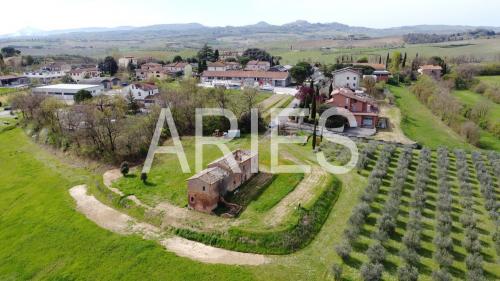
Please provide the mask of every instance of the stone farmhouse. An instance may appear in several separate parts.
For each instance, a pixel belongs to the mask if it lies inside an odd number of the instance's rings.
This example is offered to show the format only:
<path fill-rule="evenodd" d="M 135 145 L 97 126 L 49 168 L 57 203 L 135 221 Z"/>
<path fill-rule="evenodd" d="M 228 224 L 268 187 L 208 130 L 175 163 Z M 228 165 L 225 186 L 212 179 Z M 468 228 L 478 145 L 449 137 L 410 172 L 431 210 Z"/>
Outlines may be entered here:
<path fill-rule="evenodd" d="M 418 69 L 418 73 L 422 75 L 427 75 L 435 79 L 440 79 L 442 74 L 442 67 L 438 65 L 423 65 Z"/>
<path fill-rule="evenodd" d="M 208 168 L 195 175 L 188 179 L 188 196 L 189 208 L 202 212 L 211 213 L 218 206 L 219 202 L 224 202 L 224 196 L 229 192 L 233 192 L 238 189 L 241 185 L 249 180 L 255 174 L 251 172 L 254 168 L 258 172 L 258 153 L 254 153 L 250 151 L 238 149 L 234 151 L 230 154 L 216 160 L 208 165 Z M 229 161 L 232 157 L 235 161 Z"/>

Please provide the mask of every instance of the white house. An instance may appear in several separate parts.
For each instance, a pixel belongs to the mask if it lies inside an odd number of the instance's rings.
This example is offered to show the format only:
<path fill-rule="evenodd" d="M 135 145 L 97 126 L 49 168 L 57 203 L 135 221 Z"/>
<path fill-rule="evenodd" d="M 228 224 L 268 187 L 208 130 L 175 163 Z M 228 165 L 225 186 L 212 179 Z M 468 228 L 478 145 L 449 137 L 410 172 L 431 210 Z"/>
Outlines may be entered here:
<path fill-rule="evenodd" d="M 354 90 L 359 89 L 361 84 L 362 74 L 357 70 L 353 68 L 349 67 L 332 72 L 333 78 L 333 87 L 336 88 L 348 88 Z"/>
<path fill-rule="evenodd" d="M 218 61 L 216 62 L 212 62 L 208 63 L 207 68 L 208 71 L 224 71 L 228 70 L 227 67 L 227 66 L 224 62 Z"/>
<path fill-rule="evenodd" d="M 281 72 L 259 71 L 204 71 L 201 77 L 202 82 L 207 83 L 218 84 L 247 85 L 253 85 L 257 84 L 261 86 L 269 85 L 275 87 L 285 87 L 289 85 L 291 81 L 290 76 L 288 72 Z"/>
<path fill-rule="evenodd" d="M 100 85 L 92 85 L 70 84 L 57 84 L 55 85 L 51 85 L 34 88 L 32 90 L 32 94 L 45 95 L 49 95 L 72 104 L 74 101 L 74 96 L 78 91 L 83 90 L 90 92 L 92 96 L 97 96 L 102 94 L 104 90 L 104 86 Z"/>
<path fill-rule="evenodd" d="M 79 82 L 80 80 L 85 79 L 100 77 L 101 75 L 101 71 L 99 71 L 96 66 L 95 68 L 80 68 L 72 70 L 69 73 L 71 77 L 75 82 Z"/>
<path fill-rule="evenodd" d="M 253 60 L 249 62 L 248 62 L 246 66 L 245 70 L 250 71 L 267 71 L 269 70 L 271 66 L 270 62 L 266 61 L 261 61 Z"/>
<path fill-rule="evenodd" d="M 126 97 L 131 93 L 135 100 L 140 101 L 144 101 L 147 97 L 152 96 L 153 96 L 159 93 L 159 90 L 157 86 L 153 84 L 144 83 L 140 84 L 138 83 L 134 83 L 122 89 L 122 94 L 125 98 Z"/>

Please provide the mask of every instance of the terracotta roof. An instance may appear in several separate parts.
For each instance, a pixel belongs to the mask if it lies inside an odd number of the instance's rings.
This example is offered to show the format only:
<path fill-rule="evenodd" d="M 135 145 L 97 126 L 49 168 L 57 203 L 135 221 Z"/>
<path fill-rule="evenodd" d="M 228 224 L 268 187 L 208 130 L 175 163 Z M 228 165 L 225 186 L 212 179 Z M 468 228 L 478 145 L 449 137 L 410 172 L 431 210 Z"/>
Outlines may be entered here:
<path fill-rule="evenodd" d="M 143 84 L 134 84 L 136 87 L 137 88 L 147 91 L 159 89 L 158 88 L 156 85 L 152 84 L 145 83 Z"/>
<path fill-rule="evenodd" d="M 386 70 L 386 66 L 383 64 L 366 63 L 353 63 L 354 66 L 367 66 L 371 67 L 376 70 Z"/>
<path fill-rule="evenodd" d="M 204 170 L 194 175 L 188 179 L 188 181 L 190 180 L 197 179 L 201 180 L 207 183 L 208 184 L 213 184 L 223 179 L 229 175 L 228 172 L 223 169 L 219 167 L 213 167 Z"/>
<path fill-rule="evenodd" d="M 421 68 L 419 69 L 426 70 L 442 70 L 442 67 L 438 65 L 423 65 L 419 67 Z"/>
<path fill-rule="evenodd" d="M 339 88 L 341 89 L 335 89 L 332 93 L 332 100 L 334 95 L 340 95 L 353 99 L 363 102 L 366 102 L 372 104 L 373 102 L 374 101 L 370 98 L 366 96 L 362 96 L 358 95 L 351 90 L 349 89 L 343 88 Z"/>
<path fill-rule="evenodd" d="M 211 67 L 224 67 L 227 65 L 223 62 L 218 61 L 216 62 L 212 62 L 208 63 L 208 65 L 206 66 Z"/>
<path fill-rule="evenodd" d="M 286 72 L 280 72 L 258 71 L 204 71 L 201 77 L 213 77 L 236 78 L 261 78 L 270 79 L 283 80 L 288 78 L 289 74 Z"/>
<path fill-rule="evenodd" d="M 351 67 L 345 67 L 347 68 L 343 68 L 338 70 L 333 71 L 332 74 L 334 74 L 348 71 L 356 73 L 360 75 L 362 74 L 357 70 Z"/>
<path fill-rule="evenodd" d="M 254 60 L 250 61 L 246 64 L 249 65 L 269 65 L 270 63 L 266 61 L 263 61 Z"/>

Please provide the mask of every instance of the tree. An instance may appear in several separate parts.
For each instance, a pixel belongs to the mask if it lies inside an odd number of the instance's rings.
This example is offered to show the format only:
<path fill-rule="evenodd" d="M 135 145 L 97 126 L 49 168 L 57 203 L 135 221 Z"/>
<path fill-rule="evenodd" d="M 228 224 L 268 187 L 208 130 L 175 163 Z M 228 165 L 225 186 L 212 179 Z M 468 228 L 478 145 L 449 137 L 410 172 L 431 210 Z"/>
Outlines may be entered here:
<path fill-rule="evenodd" d="M 8 46 L 1 49 L 1 54 L 2 54 L 4 58 L 12 57 L 20 54 L 22 52 L 18 50 L 17 50 L 13 47 Z"/>
<path fill-rule="evenodd" d="M 99 69 L 103 72 L 108 74 L 112 76 L 116 74 L 118 70 L 118 65 L 113 57 L 109 56 L 107 56 L 104 60 L 103 62 L 99 63 Z"/>
<path fill-rule="evenodd" d="M 129 163 L 125 161 L 121 163 L 120 167 L 120 171 L 124 177 L 129 173 Z"/>
<path fill-rule="evenodd" d="M 462 125 L 461 130 L 461 134 L 465 137 L 468 142 L 476 146 L 479 142 L 480 136 L 480 130 L 478 126 L 474 123 L 471 121 L 467 121 Z"/>
<path fill-rule="evenodd" d="M 391 64 L 391 72 L 394 74 L 398 73 L 400 69 L 401 59 L 401 53 L 396 51 L 397 52 L 393 52 Z"/>
<path fill-rule="evenodd" d="M 312 147 L 314 151 L 316 147 L 317 125 L 316 119 L 317 109 L 317 105 L 316 107 L 317 102 L 318 101 L 316 101 L 319 96 L 319 86 L 317 86 L 316 89 L 315 93 L 313 97 L 312 102 L 311 118 L 314 123 L 313 134 Z"/>
<path fill-rule="evenodd" d="M 127 96 L 127 106 L 129 113 L 134 115 L 138 112 L 140 107 L 133 95 L 131 91 L 130 90 Z"/>
<path fill-rule="evenodd" d="M 33 57 L 30 55 L 26 55 L 28 56 L 24 57 L 24 64 L 25 66 L 29 66 L 33 65 L 34 61 Z"/>
<path fill-rule="evenodd" d="M 148 179 L 147 173 L 142 172 L 140 177 L 141 181 L 145 184 L 147 183 L 147 177 Z"/>
<path fill-rule="evenodd" d="M 204 44 L 204 45 L 198 52 L 197 56 L 200 61 L 213 61 L 214 59 L 214 52 L 212 48 L 208 44 Z"/>
<path fill-rule="evenodd" d="M 335 281 L 340 281 L 342 278 L 343 267 L 339 264 L 333 264 L 332 269 L 332 274 L 333 276 Z"/>
<path fill-rule="evenodd" d="M 366 91 L 371 97 L 375 96 L 376 90 L 376 80 L 371 76 L 367 76 L 363 78 L 362 83 L 362 85 L 365 89 L 366 87 Z"/>
<path fill-rule="evenodd" d="M 76 103 L 80 103 L 86 100 L 92 99 L 92 95 L 89 91 L 85 90 L 80 90 L 74 95 L 74 99 Z"/>
<path fill-rule="evenodd" d="M 380 242 L 376 242 L 370 246 L 367 251 L 367 255 L 370 260 L 370 262 L 375 263 L 380 263 L 384 261 L 385 260 L 386 252 L 385 248 L 384 248 Z"/>
<path fill-rule="evenodd" d="M 368 59 L 365 55 L 365 57 L 362 57 L 357 60 L 357 63 L 368 63 Z"/>
<path fill-rule="evenodd" d="M 250 112 L 252 108 L 256 105 L 257 101 L 257 97 L 258 93 L 256 89 L 252 88 L 245 88 L 243 91 L 243 99 L 246 106 L 246 112 Z"/>
<path fill-rule="evenodd" d="M 183 59 L 180 55 L 176 55 L 173 59 L 174 64 L 175 63 L 182 62 L 183 60 Z"/>
<path fill-rule="evenodd" d="M 407 54 L 405 51 L 402 63 L 402 67 L 405 68 L 407 60 Z"/>
<path fill-rule="evenodd" d="M 213 57 L 214 61 L 218 61 L 220 56 L 219 54 L 219 50 L 217 48 L 214 52 L 214 56 Z"/>
<path fill-rule="evenodd" d="M 300 85 L 303 84 L 306 79 L 310 77 L 313 73 L 313 69 L 311 65 L 309 63 L 305 62 L 301 62 L 291 68 L 290 73 L 291 77 Z"/>
<path fill-rule="evenodd" d="M 385 66 L 387 70 L 389 67 L 390 57 L 389 53 L 387 53 L 386 61 L 385 62 Z"/>
<path fill-rule="evenodd" d="M 378 263 L 366 263 L 362 265 L 360 270 L 363 280 L 368 281 L 376 281 L 381 280 L 382 275 L 383 271 L 383 265 L 382 265 Z"/>
<path fill-rule="evenodd" d="M 270 54 L 264 50 L 257 48 L 249 48 L 243 52 L 243 57 L 246 57 L 252 60 L 267 61 L 269 61 L 271 64 L 272 62 L 272 58 Z"/>
<path fill-rule="evenodd" d="M 70 75 L 67 74 L 61 78 L 61 82 L 66 84 L 70 84 L 75 83 L 75 82 Z"/>

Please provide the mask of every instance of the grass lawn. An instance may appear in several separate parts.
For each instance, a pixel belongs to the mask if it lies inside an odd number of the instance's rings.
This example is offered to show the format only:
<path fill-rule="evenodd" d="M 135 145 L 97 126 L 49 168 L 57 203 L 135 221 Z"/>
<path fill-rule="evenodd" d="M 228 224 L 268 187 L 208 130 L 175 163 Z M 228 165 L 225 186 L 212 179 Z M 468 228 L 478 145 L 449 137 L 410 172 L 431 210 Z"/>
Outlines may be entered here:
<path fill-rule="evenodd" d="M 77 168 L 61 162 L 49 153 L 42 151 L 28 139 L 20 129 L 0 133 L 0 177 L 3 181 L 0 185 L 0 280 L 26 280 L 30 279 L 45 280 L 251 280 L 255 278 L 251 268 L 203 264 L 179 257 L 166 251 L 156 243 L 133 236 L 121 236 L 102 229 L 75 210 L 75 204 L 67 190 L 74 185 L 90 182 L 94 179 L 92 172 L 82 168 Z"/>
<path fill-rule="evenodd" d="M 472 149 L 472 146 L 466 143 L 464 139 L 443 123 L 428 109 L 424 105 L 419 102 L 417 98 L 410 93 L 408 89 L 403 87 L 389 86 L 389 90 L 393 93 L 396 98 L 396 102 L 401 111 L 402 117 L 401 126 L 405 135 L 423 145 L 433 148 L 443 145 L 460 148 Z"/>
<path fill-rule="evenodd" d="M 500 122 L 500 105 L 493 102 L 486 97 L 471 91 L 467 90 L 460 91 L 454 91 L 453 94 L 461 102 L 472 107 L 476 104 L 483 101 L 489 103 L 491 107 L 489 114 L 488 122 L 492 124 Z M 492 150 L 500 151 L 500 140 L 488 131 L 482 130 L 481 133 L 480 144 L 481 148 Z M 500 83 L 500 79 L 499 78 L 497 82 Z"/>
<path fill-rule="evenodd" d="M 481 76 L 479 77 L 478 77 L 480 81 L 482 81 L 492 86 L 500 87 L 500 76 Z"/>

